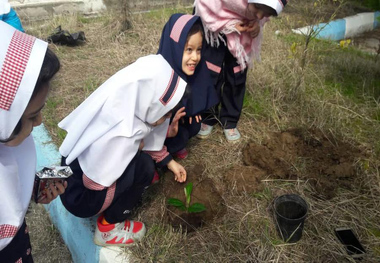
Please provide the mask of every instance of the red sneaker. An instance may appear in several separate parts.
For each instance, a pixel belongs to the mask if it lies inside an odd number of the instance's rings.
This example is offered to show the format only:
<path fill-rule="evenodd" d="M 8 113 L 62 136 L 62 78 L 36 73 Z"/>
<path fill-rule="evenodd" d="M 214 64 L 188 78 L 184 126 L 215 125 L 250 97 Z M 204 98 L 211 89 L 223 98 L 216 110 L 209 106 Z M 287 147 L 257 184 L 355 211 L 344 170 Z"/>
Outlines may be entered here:
<path fill-rule="evenodd" d="M 151 185 L 158 183 L 159 179 L 160 179 L 159 175 L 157 171 L 155 171 L 154 174 L 154 176 L 152 180 Z"/>
<path fill-rule="evenodd" d="M 183 148 L 183 149 L 179 151 L 174 154 L 176 158 L 183 160 L 181 159 L 186 159 L 188 155 L 188 150 L 187 152 L 186 148 Z"/>
<path fill-rule="evenodd" d="M 136 241 L 140 241 L 144 236 L 146 232 L 145 226 L 142 222 L 129 220 L 125 220 L 124 222 L 113 224 L 103 225 L 101 222 L 104 216 L 99 216 L 97 222 L 97 226 L 95 232 L 94 239 L 94 243 L 100 246 L 129 246 L 133 245 Z"/>

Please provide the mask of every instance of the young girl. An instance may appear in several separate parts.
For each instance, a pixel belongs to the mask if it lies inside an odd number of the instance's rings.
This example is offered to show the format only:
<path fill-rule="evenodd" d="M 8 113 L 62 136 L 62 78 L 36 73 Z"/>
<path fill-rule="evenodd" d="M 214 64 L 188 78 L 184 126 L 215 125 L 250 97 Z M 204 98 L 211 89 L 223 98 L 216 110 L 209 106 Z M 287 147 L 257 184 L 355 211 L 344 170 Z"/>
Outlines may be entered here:
<path fill-rule="evenodd" d="M 186 113 L 187 117 L 179 125 L 178 134 L 173 138 L 168 138 L 165 142 L 168 151 L 181 159 L 186 158 L 187 154 L 185 147 L 189 139 L 194 136 L 199 132 L 201 124 L 200 123 L 201 119 L 200 114 L 218 103 L 218 98 L 210 77 L 210 73 L 201 54 L 205 46 L 201 21 L 199 17 L 186 14 L 173 14 L 164 27 L 161 38 L 158 53 L 162 55 L 169 63 L 179 76 L 186 81 L 191 88 L 191 95 L 186 103 Z"/>
<path fill-rule="evenodd" d="M 47 47 L 47 43 L 19 31 L 0 20 L 0 148 L 0 195 L 2 200 L 0 204 L 0 262 L 33 262 L 28 231 L 25 221 L 25 216 L 31 198 L 36 169 L 36 153 L 33 138 L 30 134 L 34 127 L 40 125 L 42 121 L 41 110 L 45 104 L 46 98 L 48 93 L 50 80 L 60 68 L 59 60 Z M 67 182 L 63 185 L 57 182 L 54 187 L 52 183 L 46 196 L 38 201 L 46 205 L 66 190 Z"/>
<path fill-rule="evenodd" d="M 62 164 L 69 164 L 74 174 L 68 178 L 68 185 L 65 194 L 60 197 L 65 208 L 76 216 L 84 218 L 100 214 L 95 232 L 94 241 L 97 245 L 104 246 L 112 245 L 119 246 L 128 246 L 141 239 L 146 232 L 145 225 L 141 222 L 129 220 L 133 209 L 139 202 L 146 187 L 151 184 L 155 169 L 153 160 L 148 154 L 142 151 L 158 151 L 162 149 L 167 134 L 175 135 L 179 119 L 186 114 L 183 107 L 178 111 L 169 129 L 169 121 L 172 109 L 179 104 L 186 88 L 187 83 L 176 74 L 164 58 L 160 55 L 150 55 L 139 59 L 134 63 L 119 71 L 104 83 L 98 89 L 58 125 L 68 133 L 59 150 L 63 157 Z M 177 181 L 183 183 L 186 179 L 186 170 L 179 164 L 173 160 L 167 164 L 169 169 L 173 172 Z"/>
<path fill-rule="evenodd" d="M 206 39 L 208 44 L 204 55 L 206 58 L 208 67 L 213 70 L 214 84 L 221 100 L 220 111 L 217 106 L 208 114 L 204 118 L 201 129 L 197 136 L 200 138 L 207 138 L 218 120 L 224 129 L 224 133 L 228 141 L 234 141 L 239 140 L 241 136 L 236 127 L 241 113 L 245 91 L 247 72 L 247 67 L 252 64 L 253 58 L 259 59 L 262 36 L 262 28 L 268 17 L 278 15 L 286 4 L 288 0 L 247 0 L 230 1 L 226 0 L 195 0 L 195 13 L 201 17 L 205 29 Z"/>

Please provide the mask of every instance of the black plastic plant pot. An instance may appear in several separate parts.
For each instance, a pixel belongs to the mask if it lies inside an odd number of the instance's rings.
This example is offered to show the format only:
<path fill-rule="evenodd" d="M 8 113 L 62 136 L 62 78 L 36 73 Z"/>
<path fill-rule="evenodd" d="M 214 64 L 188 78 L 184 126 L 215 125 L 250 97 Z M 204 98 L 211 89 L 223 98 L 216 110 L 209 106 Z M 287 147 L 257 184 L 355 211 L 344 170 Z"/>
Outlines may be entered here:
<path fill-rule="evenodd" d="M 305 200 L 298 195 L 294 194 L 287 194 L 278 197 L 275 199 L 274 204 L 275 220 L 277 229 L 281 237 L 285 242 L 290 243 L 295 243 L 301 239 L 305 220 L 307 215 L 308 209 L 308 205 Z"/>

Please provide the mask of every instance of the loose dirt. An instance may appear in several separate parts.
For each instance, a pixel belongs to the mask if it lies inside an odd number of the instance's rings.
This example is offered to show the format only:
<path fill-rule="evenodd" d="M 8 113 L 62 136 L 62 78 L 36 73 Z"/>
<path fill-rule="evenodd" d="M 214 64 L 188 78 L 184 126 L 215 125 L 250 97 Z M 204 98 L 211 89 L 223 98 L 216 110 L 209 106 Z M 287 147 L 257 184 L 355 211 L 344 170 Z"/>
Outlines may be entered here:
<path fill-rule="evenodd" d="M 226 189 L 240 193 L 245 192 L 251 194 L 262 191 L 264 187 L 262 180 L 272 179 L 295 180 L 309 181 L 315 189 L 313 195 L 317 198 L 330 199 L 336 195 L 337 189 L 342 188 L 350 189 L 357 177 L 356 161 L 365 155 L 361 150 L 347 143 L 341 141 L 328 134 L 324 134 L 320 131 L 312 130 L 293 129 L 287 131 L 270 133 L 268 137 L 262 144 L 249 143 L 244 147 L 242 157 L 244 165 L 236 165 L 225 172 L 222 189 Z M 200 213 L 188 214 L 174 207 L 167 206 L 167 220 L 172 226 L 181 227 L 190 231 L 211 222 L 223 214 L 225 209 L 221 195 L 216 189 L 214 180 L 203 177 L 203 166 L 194 166 L 188 170 L 188 182 L 193 182 L 194 186 L 192 197 L 192 203 L 197 202 L 204 204 L 208 210 Z M 185 202 L 184 185 L 174 181 L 173 176 L 168 173 L 163 184 L 165 198 L 176 198 Z"/>
<path fill-rule="evenodd" d="M 190 205 L 194 203 L 200 203 L 206 206 L 206 210 L 199 213 L 187 213 L 182 211 L 177 208 L 167 205 L 167 219 L 170 224 L 175 227 L 181 227 L 189 232 L 195 230 L 196 228 L 212 222 L 216 218 L 225 213 L 225 206 L 223 205 L 222 198 L 220 194 L 215 187 L 215 182 L 211 179 L 202 176 L 204 168 L 201 166 L 193 166 L 187 170 L 187 180 L 186 184 L 180 184 L 174 180 L 174 178 L 170 172 L 168 172 L 163 183 L 163 189 L 166 200 L 169 198 L 177 198 L 185 203 L 185 197 L 184 188 L 187 183 L 192 182 L 193 184 L 193 190 L 191 196 L 191 201 Z"/>
<path fill-rule="evenodd" d="M 324 134 L 319 131 L 295 129 L 279 133 L 271 133 L 268 139 L 261 146 L 250 142 L 243 150 L 243 161 L 245 165 L 256 167 L 261 170 L 261 174 L 267 174 L 267 178 L 290 179 L 298 179 L 309 180 L 314 186 L 321 197 L 329 199 L 335 196 L 336 190 L 340 187 L 349 188 L 357 175 L 355 167 L 356 160 L 363 155 L 362 151 L 327 134 Z"/>

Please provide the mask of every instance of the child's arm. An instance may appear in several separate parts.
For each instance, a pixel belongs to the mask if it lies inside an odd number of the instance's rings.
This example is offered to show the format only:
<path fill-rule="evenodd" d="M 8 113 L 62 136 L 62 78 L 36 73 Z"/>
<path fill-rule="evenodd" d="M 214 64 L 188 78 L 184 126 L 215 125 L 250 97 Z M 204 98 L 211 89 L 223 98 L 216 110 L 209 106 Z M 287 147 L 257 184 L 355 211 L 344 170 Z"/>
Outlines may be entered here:
<path fill-rule="evenodd" d="M 164 145 L 162 149 L 159 151 L 143 151 L 145 152 L 151 156 L 152 158 L 156 163 L 158 168 L 161 168 L 165 166 L 173 159 L 172 157 L 167 150 L 167 147 Z"/>
<path fill-rule="evenodd" d="M 167 147 L 164 145 L 161 151 L 144 151 L 148 154 L 149 154 L 156 163 L 159 168 L 164 167 L 162 166 L 167 166 L 169 170 L 170 170 L 174 173 L 175 179 L 176 181 L 181 182 L 185 182 L 186 180 L 186 171 L 183 166 L 176 162 L 172 157 L 167 150 Z"/>

